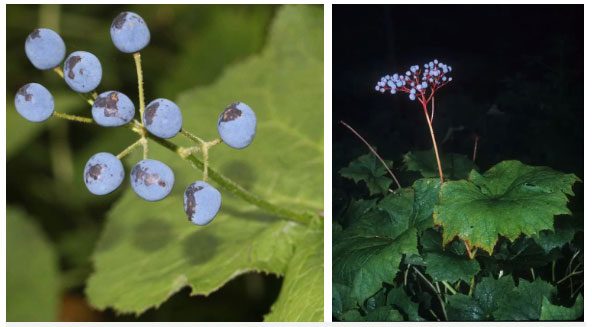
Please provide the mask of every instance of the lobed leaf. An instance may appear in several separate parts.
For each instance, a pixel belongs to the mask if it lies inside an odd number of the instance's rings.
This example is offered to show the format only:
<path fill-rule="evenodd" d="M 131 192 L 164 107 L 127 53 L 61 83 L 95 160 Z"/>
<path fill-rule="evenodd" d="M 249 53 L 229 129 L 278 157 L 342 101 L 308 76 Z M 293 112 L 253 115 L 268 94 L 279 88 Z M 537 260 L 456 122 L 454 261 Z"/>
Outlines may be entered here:
<path fill-rule="evenodd" d="M 371 153 L 359 157 L 353 161 L 346 167 L 342 168 L 339 172 L 343 177 L 351 179 L 355 182 L 364 181 L 369 191 L 370 195 L 377 194 L 383 194 L 387 192 L 393 181 L 390 177 L 384 176 L 387 174 L 387 170 L 381 162 Z M 392 166 L 392 162 L 387 160 L 385 162 L 390 169 Z"/>
<path fill-rule="evenodd" d="M 430 149 L 431 150 L 415 151 L 410 151 L 403 156 L 403 161 L 406 169 L 412 171 L 420 173 L 422 177 L 429 178 L 439 177 L 437 162 L 435 156 L 434 151 Z M 444 176 L 448 179 L 461 179 L 466 178 L 471 170 L 475 168 L 474 163 L 465 155 L 453 153 L 450 153 L 441 155 L 441 163 Z"/>
<path fill-rule="evenodd" d="M 546 167 L 538 167 L 525 165 L 517 161 L 504 161 L 493 167 L 482 175 L 473 170 L 468 180 L 450 181 L 443 184 L 440 190 L 439 201 L 434 210 L 434 223 L 443 227 L 443 243 L 451 242 L 457 236 L 468 243 L 471 248 L 480 248 L 491 254 L 500 235 L 514 241 L 521 234 L 533 236 L 543 230 L 553 230 L 553 219 L 555 215 L 570 214 L 567 204 L 567 195 L 573 195 L 572 186 L 579 178 L 572 174 L 561 173 Z"/>

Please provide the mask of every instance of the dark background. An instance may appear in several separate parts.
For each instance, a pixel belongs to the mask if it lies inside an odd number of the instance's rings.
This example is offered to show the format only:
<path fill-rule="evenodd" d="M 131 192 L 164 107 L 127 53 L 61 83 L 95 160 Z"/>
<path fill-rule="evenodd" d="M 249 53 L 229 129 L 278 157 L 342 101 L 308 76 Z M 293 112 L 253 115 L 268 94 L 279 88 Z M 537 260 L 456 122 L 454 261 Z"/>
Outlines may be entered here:
<path fill-rule="evenodd" d="M 338 123 L 341 119 L 353 126 L 376 148 L 383 158 L 394 161 L 395 173 L 407 187 L 413 180 L 401 167 L 403 154 L 411 150 L 429 150 L 432 146 L 426 122 L 418 102 L 411 102 L 406 95 L 381 94 L 373 89 L 383 75 L 404 72 L 411 66 L 437 59 L 453 67 L 453 81 L 437 93 L 434 126 L 441 153 L 460 153 L 472 156 L 475 133 L 480 137 L 476 163 L 482 171 L 503 160 L 516 159 L 531 165 L 542 165 L 576 175 L 583 179 L 583 92 L 584 16 L 583 5 L 393 5 L 389 6 L 337 5 L 333 8 L 333 181 L 334 212 L 339 212 L 349 197 L 363 188 L 339 176 L 338 171 L 357 157 L 368 152 L 367 148 L 350 132 Z M 573 211 L 583 211 L 583 187 L 579 182 L 575 188 L 576 198 L 569 203 Z M 496 115 L 488 113 L 493 108 L 502 112 Z"/>

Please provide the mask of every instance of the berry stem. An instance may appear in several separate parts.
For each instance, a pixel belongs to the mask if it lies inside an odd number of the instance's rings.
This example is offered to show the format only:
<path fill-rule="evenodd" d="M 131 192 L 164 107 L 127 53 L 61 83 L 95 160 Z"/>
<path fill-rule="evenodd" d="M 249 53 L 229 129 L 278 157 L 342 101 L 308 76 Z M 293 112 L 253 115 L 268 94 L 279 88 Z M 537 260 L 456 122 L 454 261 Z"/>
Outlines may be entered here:
<path fill-rule="evenodd" d="M 445 182 L 444 181 L 444 178 L 439 155 L 437 144 L 435 137 L 435 135 L 430 117 L 428 113 L 427 107 L 427 103 L 423 102 L 422 101 L 422 106 L 426 119 L 430 132 L 434 148 L 434 150 L 437 162 L 439 173 L 441 183 Z"/>
<path fill-rule="evenodd" d="M 141 63 L 141 56 L 140 52 L 134 52 L 133 56 L 136 68 L 137 76 L 138 87 L 139 107 L 140 119 L 142 127 L 145 127 L 144 119 L 145 101 L 143 83 L 143 73 Z M 145 140 L 142 142 L 143 150 L 143 159 L 148 159 L 148 143 L 146 140 L 146 134 L 144 129 L 142 129 L 141 138 Z"/>
<path fill-rule="evenodd" d="M 245 201 L 254 205 L 266 212 L 283 219 L 289 220 L 307 225 L 322 218 L 319 215 L 311 212 L 299 212 L 273 204 L 261 198 L 255 194 L 247 190 L 232 180 L 213 169 L 208 168 L 208 178 L 214 181 L 221 187 Z M 186 149 L 175 144 L 167 140 L 159 138 L 151 134 L 147 134 L 140 122 L 134 121 L 133 122 L 123 126 L 140 135 L 144 135 L 164 147 L 178 154 L 179 157 L 187 161 L 195 168 L 199 170 L 204 170 L 204 163 L 192 154 L 187 155 Z M 54 112 L 54 116 L 58 118 L 84 123 L 94 124 L 93 120 L 89 118 L 77 116 Z M 220 139 L 216 139 L 205 143 L 209 143 L 209 147 L 222 143 Z"/>
<path fill-rule="evenodd" d="M 180 133 L 186 137 L 194 142 L 201 144 L 207 143 L 202 139 L 190 132 L 185 129 L 181 129 Z"/>
<path fill-rule="evenodd" d="M 78 93 L 84 100 L 92 106 L 94 103 L 94 101 L 97 97 L 98 96 L 96 92 L 93 91 L 90 95 L 88 93 L 84 94 L 82 93 Z M 60 78 L 64 79 L 64 73 L 61 67 L 59 66 L 56 67 L 52 70 L 61 77 Z"/>
<path fill-rule="evenodd" d="M 90 118 L 73 115 L 58 112 L 54 111 L 53 116 L 58 118 L 76 122 L 92 124 L 94 123 L 92 119 Z"/>
<path fill-rule="evenodd" d="M 318 215 L 310 212 L 299 212 L 279 206 L 273 204 L 248 191 L 227 177 L 208 167 L 208 178 L 214 181 L 221 187 L 247 202 L 252 204 L 269 213 L 278 217 L 304 224 L 308 224 L 321 218 Z M 148 137 L 158 143 L 162 146 L 178 154 L 183 159 L 188 161 L 194 168 L 201 170 L 204 168 L 204 163 L 192 154 L 185 157 L 181 156 L 182 148 L 175 144 L 167 140 L 148 134 Z"/>
<path fill-rule="evenodd" d="M 56 67 L 52 70 L 59 75 L 63 80 L 64 77 L 64 73 L 61 67 L 59 66 Z"/>
<path fill-rule="evenodd" d="M 119 159 L 121 159 L 126 156 L 130 153 L 137 147 L 142 144 L 144 139 L 140 138 L 135 142 L 119 153 L 116 157 Z"/>
<path fill-rule="evenodd" d="M 133 56 L 136 68 L 137 76 L 138 87 L 139 105 L 139 111 L 142 125 L 144 125 L 144 116 L 145 102 L 144 98 L 143 79 L 143 75 L 141 63 L 141 56 L 140 52 L 137 52 L 133 54 Z"/>

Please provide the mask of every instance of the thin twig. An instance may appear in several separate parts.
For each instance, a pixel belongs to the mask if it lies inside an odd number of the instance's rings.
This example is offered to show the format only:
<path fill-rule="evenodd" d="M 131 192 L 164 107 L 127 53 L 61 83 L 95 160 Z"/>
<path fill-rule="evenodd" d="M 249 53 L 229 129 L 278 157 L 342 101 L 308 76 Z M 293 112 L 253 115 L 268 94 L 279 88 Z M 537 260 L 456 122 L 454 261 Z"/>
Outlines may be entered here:
<path fill-rule="evenodd" d="M 431 289 L 436 295 L 440 303 L 444 317 L 445 320 L 448 320 L 444 302 L 441 297 L 441 294 L 427 278 L 415 267 L 413 267 L 414 271 L 419 275 L 424 282 L 428 284 L 428 285 Z"/>
<path fill-rule="evenodd" d="M 398 188 L 401 189 L 401 185 L 395 175 L 382 158 L 366 140 L 354 129 L 349 125 L 343 121 L 340 121 L 340 123 L 350 130 L 355 135 L 362 141 L 379 160 L 383 165 L 391 176 L 397 185 Z"/>
<path fill-rule="evenodd" d="M 557 285 L 574 276 L 580 274 L 584 272 L 582 271 L 574 271 L 572 272 L 568 275 L 564 277 L 556 283 Z"/>

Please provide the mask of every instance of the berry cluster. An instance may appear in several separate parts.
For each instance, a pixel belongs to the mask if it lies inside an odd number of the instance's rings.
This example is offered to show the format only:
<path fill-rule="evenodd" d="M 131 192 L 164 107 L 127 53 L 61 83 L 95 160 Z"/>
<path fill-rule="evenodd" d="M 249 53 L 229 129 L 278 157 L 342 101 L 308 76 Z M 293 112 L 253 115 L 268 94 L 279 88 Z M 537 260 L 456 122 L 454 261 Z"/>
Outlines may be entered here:
<path fill-rule="evenodd" d="M 389 92 L 396 95 L 397 91 L 404 92 L 409 94 L 409 99 L 413 101 L 418 97 L 422 100 L 429 100 L 435 92 L 438 89 L 452 81 L 452 77 L 445 75 L 452 71 L 452 67 L 436 60 L 424 64 L 422 69 L 417 65 L 411 66 L 409 70 L 402 74 L 387 75 L 381 78 L 375 86 L 375 90 L 382 93 Z"/>
<path fill-rule="evenodd" d="M 157 201 L 166 197 L 172 190 L 175 180 L 173 171 L 165 164 L 159 161 L 147 158 L 147 143 L 144 133 L 150 133 L 159 138 L 172 138 L 182 131 L 182 110 L 172 101 L 161 98 L 153 100 L 143 109 L 143 91 L 140 79 L 140 115 L 141 123 L 132 121 L 135 115 L 134 103 L 124 94 L 118 91 L 107 91 L 97 95 L 94 91 L 100 84 L 102 76 L 102 67 L 98 58 L 90 52 L 82 51 L 74 51 L 64 60 L 66 54 L 65 44 L 60 35 L 50 29 L 40 28 L 34 30 L 27 38 L 25 44 L 26 55 L 35 67 L 42 70 L 52 69 L 62 76 L 69 87 L 77 93 L 91 93 L 92 115 L 95 124 L 106 127 L 116 127 L 132 123 L 140 126 L 142 138 L 118 155 L 102 152 L 93 155 L 88 161 L 84 170 L 83 179 L 89 191 L 97 196 L 111 193 L 121 185 L 124 179 L 124 168 L 120 159 L 137 145 L 145 146 L 144 159 L 134 165 L 130 174 L 130 185 L 138 196 L 148 201 Z M 200 147 L 193 147 L 204 151 L 204 178 L 189 185 L 184 194 L 184 209 L 190 221 L 198 225 L 205 225 L 213 220 L 221 206 L 221 193 L 206 182 L 207 176 L 207 146 L 218 144 L 220 140 L 205 142 L 193 136 L 200 143 Z M 219 116 L 217 126 L 221 141 L 233 148 L 240 149 L 247 147 L 254 139 L 256 128 L 256 115 L 249 106 L 241 102 L 230 104 Z M 133 53 L 139 67 L 139 51 L 148 45 L 150 38 L 150 31 L 141 16 L 131 12 L 122 12 L 114 20 L 110 29 L 111 38 L 116 48 L 125 53 Z M 52 94 L 42 85 L 30 82 L 19 89 L 15 97 L 15 106 L 18 113 L 26 119 L 33 122 L 42 122 L 54 115 L 54 100 Z M 62 70 L 60 65 L 64 61 Z"/>

